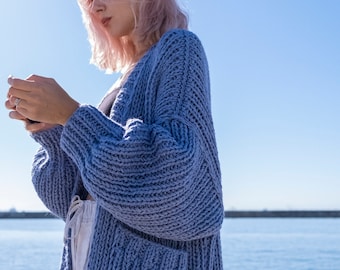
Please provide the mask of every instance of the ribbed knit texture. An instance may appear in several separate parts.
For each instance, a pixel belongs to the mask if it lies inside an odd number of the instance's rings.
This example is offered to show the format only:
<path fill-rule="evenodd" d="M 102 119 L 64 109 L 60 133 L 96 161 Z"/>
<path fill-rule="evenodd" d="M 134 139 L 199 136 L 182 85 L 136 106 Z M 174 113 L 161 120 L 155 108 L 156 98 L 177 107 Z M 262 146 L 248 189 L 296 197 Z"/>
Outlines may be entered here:
<path fill-rule="evenodd" d="M 223 218 L 221 178 L 210 104 L 210 86 L 207 60 L 199 39 L 191 32 L 184 30 L 172 30 L 163 35 L 160 41 L 149 50 L 138 63 L 123 86 L 114 103 L 109 118 L 91 105 L 82 105 L 71 117 L 65 126 L 33 134 L 34 139 L 42 146 L 35 157 L 32 175 L 35 188 L 38 194 L 47 207 L 56 215 L 65 219 L 72 196 L 78 194 L 84 199 L 88 191 L 98 204 L 94 237 L 89 259 L 89 270 L 158 269 L 222 269 L 220 237 L 220 230 Z M 70 269 L 67 244 L 64 250 L 62 269 Z"/>

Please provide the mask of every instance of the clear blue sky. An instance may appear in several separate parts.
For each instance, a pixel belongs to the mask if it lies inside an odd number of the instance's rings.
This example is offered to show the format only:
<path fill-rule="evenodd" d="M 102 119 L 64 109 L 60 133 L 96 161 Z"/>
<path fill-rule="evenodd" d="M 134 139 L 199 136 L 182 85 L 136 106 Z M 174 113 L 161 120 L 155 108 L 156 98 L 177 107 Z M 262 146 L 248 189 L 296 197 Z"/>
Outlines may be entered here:
<path fill-rule="evenodd" d="M 225 209 L 340 209 L 340 33 L 340 0 L 237 0 L 193 1 L 185 0 L 185 4 L 191 17 L 191 30 L 198 34 L 204 44 L 210 65 L 212 91 L 213 113 L 222 171 Z M 118 76 L 105 74 L 89 64 L 90 51 L 76 1 L 12 0 L 2 2 L 0 21 L 1 42 L 0 47 L 0 87 L 4 103 L 8 86 L 6 81 L 9 74 L 20 77 L 25 77 L 32 73 L 55 78 L 74 98 L 83 103 L 96 104 Z M 46 210 L 35 194 L 30 178 L 30 168 L 33 156 L 38 146 L 23 129 L 23 125 L 8 118 L 8 113 L 1 105 L 0 110 L 1 131 L 0 136 L 1 151 L 0 156 L 0 211 L 14 207 L 18 210 Z"/>

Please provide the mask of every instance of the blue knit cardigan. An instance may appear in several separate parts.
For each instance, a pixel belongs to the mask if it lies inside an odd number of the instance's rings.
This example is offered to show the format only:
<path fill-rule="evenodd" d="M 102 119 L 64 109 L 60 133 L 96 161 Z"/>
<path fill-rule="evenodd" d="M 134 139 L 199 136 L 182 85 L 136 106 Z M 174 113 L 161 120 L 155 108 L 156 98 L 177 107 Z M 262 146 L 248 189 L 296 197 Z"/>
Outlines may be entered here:
<path fill-rule="evenodd" d="M 167 32 L 139 61 L 125 83 L 112 106 L 109 117 L 105 115 L 95 107 L 88 105 L 81 105 L 65 125 L 31 135 L 41 146 L 34 158 L 32 173 L 32 180 L 37 193 L 48 209 L 64 221 L 72 198 L 76 193 L 84 199 L 89 192 L 97 203 L 94 235 L 89 257 L 89 270 L 158 269 L 175 270 L 194 269 L 222 269 L 220 230 L 223 219 L 223 211 L 221 178 L 210 104 L 210 86 L 207 60 L 201 43 L 197 37 L 189 31 L 176 29 Z M 64 248 L 61 269 L 71 269 L 67 242 Z"/>

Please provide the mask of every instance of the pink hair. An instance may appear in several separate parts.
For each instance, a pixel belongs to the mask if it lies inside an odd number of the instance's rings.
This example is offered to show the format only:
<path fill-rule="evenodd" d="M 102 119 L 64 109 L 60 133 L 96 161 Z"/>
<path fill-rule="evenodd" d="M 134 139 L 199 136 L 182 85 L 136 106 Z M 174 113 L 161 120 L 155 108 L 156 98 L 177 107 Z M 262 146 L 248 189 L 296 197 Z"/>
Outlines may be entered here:
<path fill-rule="evenodd" d="M 188 29 L 188 17 L 178 5 L 176 0 L 122 0 L 125 1 L 131 1 L 131 8 L 135 15 L 135 28 L 133 34 L 136 38 L 135 42 L 145 48 L 144 52 L 159 40 L 164 33 L 171 29 L 177 28 Z M 79 5 L 82 13 L 83 22 L 88 33 L 88 39 L 90 43 L 92 52 L 90 63 L 95 65 L 101 69 L 106 70 L 107 73 L 121 71 L 136 61 L 136 51 L 135 44 L 130 40 L 125 37 L 115 38 L 107 35 L 100 23 L 96 22 L 94 18 L 91 14 L 90 0 L 78 0 Z M 101 0 L 104 1 L 111 1 L 109 0 Z"/>

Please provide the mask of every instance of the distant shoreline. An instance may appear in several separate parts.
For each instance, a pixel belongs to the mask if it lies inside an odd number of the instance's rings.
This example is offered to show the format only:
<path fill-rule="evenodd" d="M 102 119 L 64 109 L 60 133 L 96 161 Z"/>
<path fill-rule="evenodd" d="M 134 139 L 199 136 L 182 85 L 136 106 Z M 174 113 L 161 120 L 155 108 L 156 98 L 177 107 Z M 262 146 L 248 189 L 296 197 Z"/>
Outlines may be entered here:
<path fill-rule="evenodd" d="M 228 211 L 225 211 L 225 218 L 340 218 L 340 210 L 286 210 L 265 210 L 261 211 L 232 210 Z M 58 218 L 49 212 L 16 212 L 10 211 L 8 212 L 0 212 L 0 219 L 53 219 Z"/>
<path fill-rule="evenodd" d="M 255 211 L 239 211 L 234 210 L 230 211 L 225 211 L 225 218 L 340 218 L 340 210 L 275 210 L 269 211 L 271 210 Z"/>
<path fill-rule="evenodd" d="M 48 219 L 54 218 L 52 219 L 58 218 L 49 212 L 14 212 L 10 211 L 8 212 L 0 212 L 0 219 L 45 219 L 50 218 Z"/>

